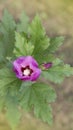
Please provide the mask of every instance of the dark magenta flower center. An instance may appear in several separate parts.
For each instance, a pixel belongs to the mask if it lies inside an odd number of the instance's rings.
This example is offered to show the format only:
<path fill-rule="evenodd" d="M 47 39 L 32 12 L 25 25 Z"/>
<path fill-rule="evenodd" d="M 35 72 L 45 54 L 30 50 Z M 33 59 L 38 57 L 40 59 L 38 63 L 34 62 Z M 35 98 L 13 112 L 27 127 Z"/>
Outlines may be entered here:
<path fill-rule="evenodd" d="M 22 75 L 25 76 L 32 76 L 30 75 L 34 72 L 33 71 L 30 67 L 31 66 L 27 66 L 25 67 L 21 67 Z"/>

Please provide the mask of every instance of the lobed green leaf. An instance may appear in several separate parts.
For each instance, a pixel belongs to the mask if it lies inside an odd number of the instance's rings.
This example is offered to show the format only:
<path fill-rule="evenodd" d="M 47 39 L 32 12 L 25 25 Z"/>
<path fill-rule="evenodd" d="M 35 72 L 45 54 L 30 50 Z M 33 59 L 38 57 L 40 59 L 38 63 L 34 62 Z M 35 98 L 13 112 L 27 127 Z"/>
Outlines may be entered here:
<path fill-rule="evenodd" d="M 0 44 L 1 52 L 0 50 L 1 55 L 1 59 L 4 58 L 4 59 L 8 56 L 12 56 L 13 52 L 14 45 L 15 39 L 14 33 L 16 25 L 13 19 L 13 18 L 7 10 L 5 10 L 4 13 L 2 20 L 0 23 L 0 34 L 1 32 L 0 39 L 1 39 Z"/>
<path fill-rule="evenodd" d="M 37 54 L 41 55 L 38 53 L 41 53 L 46 49 L 48 48 L 50 39 L 48 37 L 45 32 L 45 30 L 42 25 L 41 22 L 41 21 L 38 15 L 36 16 L 35 17 L 32 22 L 29 29 L 30 37 L 30 39 L 32 43 L 35 47 L 33 53 L 34 57 L 37 57 Z"/>
<path fill-rule="evenodd" d="M 26 16 L 25 12 L 22 12 L 21 16 L 20 17 L 20 23 L 17 24 L 17 31 L 21 33 L 22 32 L 23 32 L 27 33 L 28 31 L 29 23 L 29 19 L 27 15 Z"/>
<path fill-rule="evenodd" d="M 16 38 L 15 46 L 14 53 L 17 57 L 22 56 L 24 56 L 31 55 L 34 48 L 34 46 L 30 43 L 32 42 L 27 42 L 27 39 L 17 32 L 15 32 L 15 40 Z"/>
<path fill-rule="evenodd" d="M 9 95 L 7 95 L 7 98 L 5 102 L 6 110 L 6 117 L 12 129 L 12 130 L 16 130 L 15 129 L 19 123 L 21 115 L 21 113 L 18 107 L 18 103 L 16 99 L 16 97 L 12 97 Z"/>
<path fill-rule="evenodd" d="M 52 113 L 52 109 L 50 105 L 48 105 L 45 103 L 46 104 L 41 105 L 43 104 L 37 105 L 39 106 L 35 105 L 34 110 L 34 112 L 35 116 L 41 119 L 45 122 L 46 122 L 50 125 L 52 125 L 53 121 Z"/>
<path fill-rule="evenodd" d="M 52 120 L 52 117 L 51 108 L 52 107 L 48 106 L 48 101 L 49 103 L 55 101 L 56 95 L 54 90 L 50 87 L 45 84 L 41 83 L 32 83 L 28 82 L 30 83 L 23 83 L 20 90 L 20 97 L 19 95 L 20 99 L 20 104 L 22 107 L 23 108 L 27 111 L 30 111 L 33 107 L 34 111 L 34 114 L 41 119 L 49 124 L 51 124 Z"/>
<path fill-rule="evenodd" d="M 19 89 L 21 84 L 21 81 L 20 80 L 16 78 L 15 74 L 13 73 L 14 72 L 7 68 L 3 68 L 1 69 L 0 70 L 0 94 L 1 96 L 5 96 L 8 92 L 12 94 L 10 95 L 17 95 Z"/>
<path fill-rule="evenodd" d="M 69 67 L 71 66 L 67 64 L 65 65 L 63 65 L 59 66 L 61 65 L 54 66 L 46 71 L 43 71 L 42 74 L 43 77 L 51 81 L 56 83 L 60 83 L 63 82 L 63 81 L 65 77 L 69 77 L 69 76 L 73 75 L 73 67 Z"/>
<path fill-rule="evenodd" d="M 45 53 L 53 53 L 58 50 L 59 47 L 63 44 L 64 38 L 63 36 L 58 36 L 60 37 L 50 38 L 50 44 L 48 48 L 46 49 Z"/>

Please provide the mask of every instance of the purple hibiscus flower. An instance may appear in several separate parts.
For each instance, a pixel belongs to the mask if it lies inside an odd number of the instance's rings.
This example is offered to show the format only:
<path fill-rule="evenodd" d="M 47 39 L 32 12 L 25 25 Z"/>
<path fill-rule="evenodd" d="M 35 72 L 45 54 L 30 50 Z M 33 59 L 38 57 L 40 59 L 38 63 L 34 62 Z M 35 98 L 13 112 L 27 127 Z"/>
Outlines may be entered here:
<path fill-rule="evenodd" d="M 39 69 L 38 64 L 35 59 L 31 56 L 23 56 L 18 58 L 14 61 L 13 62 L 13 69 L 16 74 L 16 77 L 22 80 L 27 81 L 34 81 L 38 79 L 41 73 L 41 69 Z"/>

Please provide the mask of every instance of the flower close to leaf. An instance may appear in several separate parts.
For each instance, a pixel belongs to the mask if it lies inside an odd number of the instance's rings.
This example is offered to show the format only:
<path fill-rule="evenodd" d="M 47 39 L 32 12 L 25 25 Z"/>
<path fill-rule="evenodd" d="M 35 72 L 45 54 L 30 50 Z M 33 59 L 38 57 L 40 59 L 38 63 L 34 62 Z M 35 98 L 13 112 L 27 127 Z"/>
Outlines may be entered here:
<path fill-rule="evenodd" d="M 38 64 L 35 59 L 31 56 L 23 56 L 18 58 L 14 61 L 13 62 L 13 69 L 16 74 L 16 77 L 22 80 L 27 81 L 34 81 L 38 79 L 41 73 L 41 70 L 38 66 Z"/>
<path fill-rule="evenodd" d="M 41 65 L 42 69 L 48 69 L 52 67 L 52 62 L 49 62 L 47 63 L 42 64 L 42 67 Z"/>
<path fill-rule="evenodd" d="M 45 63 L 44 65 L 45 69 L 47 69 L 51 67 L 52 67 L 52 63 L 50 61 L 49 63 Z"/>

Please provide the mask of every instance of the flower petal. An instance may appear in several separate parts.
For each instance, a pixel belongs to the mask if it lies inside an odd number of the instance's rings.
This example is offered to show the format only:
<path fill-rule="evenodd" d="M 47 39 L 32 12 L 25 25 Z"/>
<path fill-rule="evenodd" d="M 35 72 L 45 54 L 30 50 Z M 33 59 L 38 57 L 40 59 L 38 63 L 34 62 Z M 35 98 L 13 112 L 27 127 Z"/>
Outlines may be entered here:
<path fill-rule="evenodd" d="M 35 69 L 37 70 L 33 72 L 35 73 L 32 73 L 31 77 L 31 81 L 34 81 L 38 79 L 41 73 L 41 70 L 39 69 Z"/>
<path fill-rule="evenodd" d="M 22 66 L 25 66 L 23 65 L 28 66 L 29 65 L 30 67 L 31 64 L 36 67 L 38 67 L 38 64 L 35 59 L 31 56 L 26 56 L 24 61 L 22 62 Z"/>

